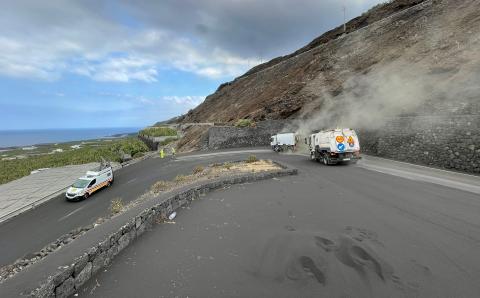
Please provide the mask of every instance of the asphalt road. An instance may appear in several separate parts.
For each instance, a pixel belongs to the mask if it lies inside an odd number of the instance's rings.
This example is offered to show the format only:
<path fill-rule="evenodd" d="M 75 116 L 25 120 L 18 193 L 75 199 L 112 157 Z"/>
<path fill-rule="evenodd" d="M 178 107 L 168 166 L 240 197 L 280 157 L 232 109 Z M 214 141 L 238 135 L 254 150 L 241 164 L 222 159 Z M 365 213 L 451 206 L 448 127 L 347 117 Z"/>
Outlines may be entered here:
<path fill-rule="evenodd" d="M 92 224 L 99 218 L 108 215 L 111 199 L 120 198 L 127 203 L 137 198 L 148 190 L 157 180 L 172 180 L 177 174 L 189 174 L 195 166 L 203 162 L 198 160 L 189 160 L 187 154 L 184 161 L 173 160 L 169 157 L 165 159 L 151 158 L 121 169 L 115 173 L 115 182 L 112 187 L 103 189 L 86 200 L 78 202 L 69 202 L 65 200 L 64 195 L 60 195 L 36 208 L 0 224 L 0 267 L 11 263 L 24 256 L 38 251 L 47 245 L 76 228 Z M 227 155 L 216 154 L 218 161 L 231 160 L 232 156 L 239 158 L 244 158 L 249 154 L 244 152 L 236 154 L 234 150 L 230 150 Z"/>
<path fill-rule="evenodd" d="M 110 297 L 394 297 L 480 297 L 480 194 L 442 185 L 439 180 L 450 178 L 437 172 L 432 179 L 425 168 L 421 174 L 417 168 L 413 168 L 409 177 L 408 165 L 400 170 L 392 163 L 392 175 L 387 174 L 390 162 L 377 161 L 377 170 L 363 166 L 323 166 L 298 155 L 276 155 L 276 159 L 291 164 L 299 169 L 299 175 L 232 187 L 212 193 L 179 212 L 174 223 L 158 225 L 120 253 L 109 268 L 93 277 L 79 292 L 79 296 Z M 184 160 L 185 166 L 201 161 L 209 162 L 221 157 L 208 155 L 197 159 Z M 478 182 L 478 178 L 465 176 L 465 184 Z"/>

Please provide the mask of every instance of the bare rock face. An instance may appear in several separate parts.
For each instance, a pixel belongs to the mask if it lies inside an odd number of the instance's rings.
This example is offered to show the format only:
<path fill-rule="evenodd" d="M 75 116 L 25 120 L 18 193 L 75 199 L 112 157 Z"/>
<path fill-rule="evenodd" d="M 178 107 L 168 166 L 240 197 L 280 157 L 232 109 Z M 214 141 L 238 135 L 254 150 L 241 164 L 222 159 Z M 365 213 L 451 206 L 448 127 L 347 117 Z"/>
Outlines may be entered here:
<path fill-rule="evenodd" d="M 480 83 L 477 75 L 480 65 L 479 41 L 480 33 L 473 28 L 480 28 L 480 2 L 473 0 L 398 0 L 387 4 L 379 5 L 360 17 L 354 19 L 347 24 L 347 33 L 343 35 L 342 28 L 337 28 L 324 34 L 296 52 L 255 67 L 242 76 L 220 86 L 217 91 L 206 98 L 205 102 L 179 119 L 182 123 L 197 122 L 216 122 L 231 123 L 241 118 L 260 120 L 295 118 L 313 121 L 310 125 L 321 126 L 326 122 L 355 127 L 382 126 L 382 119 L 402 115 L 457 114 L 455 115 L 478 113 L 480 108 L 477 100 L 480 92 L 476 87 Z"/>

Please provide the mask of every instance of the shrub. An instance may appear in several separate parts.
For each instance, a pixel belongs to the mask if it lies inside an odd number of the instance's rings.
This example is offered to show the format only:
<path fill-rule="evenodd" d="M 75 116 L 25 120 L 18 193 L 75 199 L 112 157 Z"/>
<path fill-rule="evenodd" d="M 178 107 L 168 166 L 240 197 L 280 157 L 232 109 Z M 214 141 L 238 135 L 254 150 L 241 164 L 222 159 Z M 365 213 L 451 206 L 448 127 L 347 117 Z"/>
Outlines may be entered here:
<path fill-rule="evenodd" d="M 112 214 L 116 214 L 122 212 L 124 208 L 124 206 L 123 202 L 121 198 L 116 198 L 111 201 L 110 210 Z"/>
<path fill-rule="evenodd" d="M 186 181 L 188 177 L 184 175 L 177 175 L 174 180 L 175 182 L 180 183 L 185 181 L 185 179 Z"/>
<path fill-rule="evenodd" d="M 233 164 L 229 162 L 225 162 L 223 165 L 224 168 L 228 170 L 233 166 Z"/>
<path fill-rule="evenodd" d="M 204 171 L 204 167 L 200 165 L 196 166 L 193 170 L 193 174 L 197 174 L 202 172 Z"/>
<path fill-rule="evenodd" d="M 250 155 L 246 160 L 247 163 L 252 163 L 257 161 L 258 160 L 256 156 L 254 155 Z"/>
<path fill-rule="evenodd" d="M 178 139 L 175 137 L 170 137 L 168 138 L 167 138 L 159 143 L 159 145 L 164 146 Z"/>
<path fill-rule="evenodd" d="M 142 152 L 138 152 L 136 153 L 131 157 L 135 158 L 138 158 L 144 156 L 144 153 Z"/>
<path fill-rule="evenodd" d="M 235 124 L 236 127 L 255 127 L 256 125 L 254 121 L 250 119 L 239 119 Z"/>
<path fill-rule="evenodd" d="M 170 183 L 166 181 L 162 180 L 158 181 L 152 185 L 151 190 L 156 193 L 160 193 L 159 192 L 168 190 L 170 186 Z"/>
<path fill-rule="evenodd" d="M 112 145 L 111 148 L 112 152 L 119 154 L 121 152 L 134 156 L 140 153 L 148 152 L 150 150 L 149 149 L 145 143 L 136 138 L 128 138 L 117 142 Z"/>

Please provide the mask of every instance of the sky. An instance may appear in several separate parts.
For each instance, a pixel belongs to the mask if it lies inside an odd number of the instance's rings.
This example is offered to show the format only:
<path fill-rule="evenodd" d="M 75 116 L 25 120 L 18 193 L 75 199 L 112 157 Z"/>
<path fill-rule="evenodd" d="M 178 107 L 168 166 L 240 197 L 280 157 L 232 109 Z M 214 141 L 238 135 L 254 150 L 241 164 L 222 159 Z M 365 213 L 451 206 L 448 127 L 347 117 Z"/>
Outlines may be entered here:
<path fill-rule="evenodd" d="M 149 0 L 15 0 L 0 0 L 0 130 L 24 129 L 112 127 L 141 127 L 182 114 L 198 105 L 222 83 L 233 79 L 258 64 L 278 56 L 287 54 L 303 46 L 322 33 L 343 23 L 343 2 L 345 3 L 347 20 L 357 16 L 383 0 Z"/>

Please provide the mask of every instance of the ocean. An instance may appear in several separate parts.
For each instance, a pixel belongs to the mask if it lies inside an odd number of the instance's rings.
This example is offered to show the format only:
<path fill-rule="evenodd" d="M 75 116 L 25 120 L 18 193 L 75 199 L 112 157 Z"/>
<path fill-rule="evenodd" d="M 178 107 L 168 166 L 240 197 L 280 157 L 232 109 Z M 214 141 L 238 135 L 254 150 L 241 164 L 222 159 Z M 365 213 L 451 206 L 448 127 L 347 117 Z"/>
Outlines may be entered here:
<path fill-rule="evenodd" d="M 64 142 L 77 141 L 107 137 L 115 135 L 133 133 L 137 132 L 142 128 L 136 128 L 129 127 L 125 128 L 96 128 L 62 129 L 47 129 L 15 130 L 0 130 L 0 148 L 11 147 L 16 147 L 33 145 L 51 143 L 60 143 Z"/>

